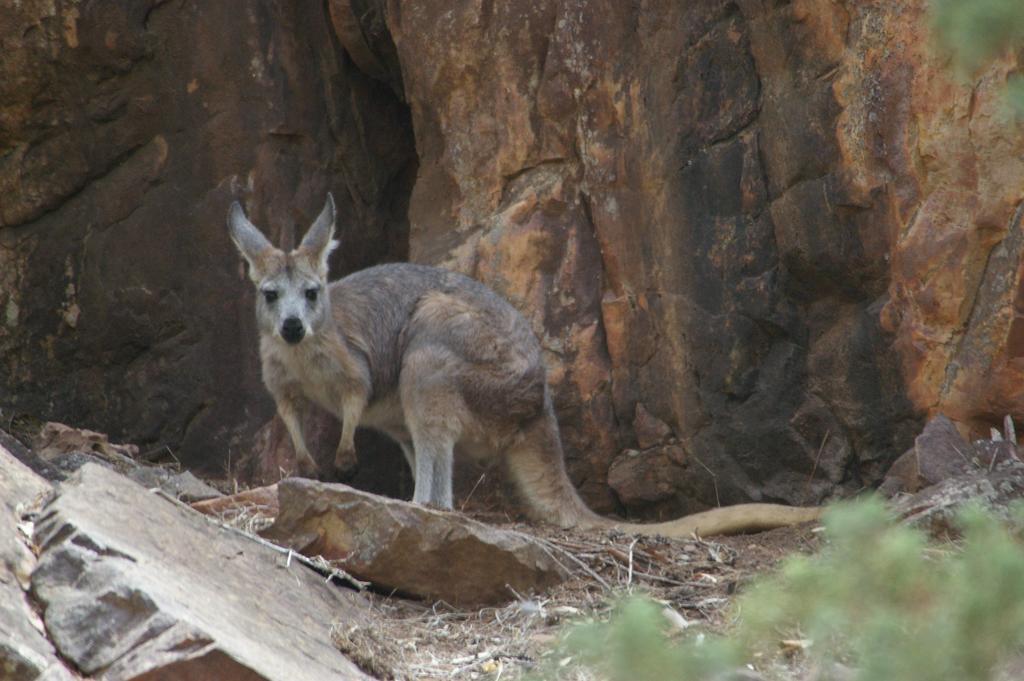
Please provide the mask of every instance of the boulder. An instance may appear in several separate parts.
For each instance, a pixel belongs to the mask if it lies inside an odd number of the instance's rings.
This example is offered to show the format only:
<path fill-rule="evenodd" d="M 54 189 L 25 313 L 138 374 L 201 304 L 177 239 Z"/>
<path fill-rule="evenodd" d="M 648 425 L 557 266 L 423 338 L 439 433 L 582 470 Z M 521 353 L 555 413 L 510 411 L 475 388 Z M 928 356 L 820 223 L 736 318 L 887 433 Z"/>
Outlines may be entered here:
<path fill-rule="evenodd" d="M 375 496 L 343 485 L 288 478 L 279 484 L 280 513 L 275 523 L 264 535 L 308 556 L 317 556 L 339 561 L 346 571 L 386 592 L 394 590 L 407 595 L 468 607 L 498 604 L 551 587 L 568 577 L 566 570 L 543 544 L 528 535 L 480 523 L 456 513 L 438 511 L 417 504 Z"/>
<path fill-rule="evenodd" d="M 34 535 L 40 549 L 39 563 L 32 577 L 32 593 L 42 608 L 46 628 L 60 655 L 86 674 L 112 681 L 142 678 L 235 679 L 359 679 L 368 678 L 334 648 L 329 635 L 333 621 L 362 623 L 367 613 L 364 601 L 352 592 L 326 584 L 320 576 L 262 544 L 213 523 L 180 504 L 154 494 L 117 473 L 89 463 L 64 482 L 42 512 Z"/>
<path fill-rule="evenodd" d="M 51 482 L 64 479 L 66 475 L 51 464 L 40 458 L 19 440 L 4 430 L 0 430 L 0 447 L 4 447 L 7 452 L 37 475 L 47 481 Z"/>
<path fill-rule="evenodd" d="M 663 421 L 652 415 L 641 402 L 636 403 L 633 427 L 637 439 L 637 443 L 640 449 L 648 449 L 667 442 L 673 435 L 671 427 Z"/>
<path fill-rule="evenodd" d="M 10 513 L 18 513 L 18 508 L 28 509 L 37 507 L 42 498 L 49 494 L 52 489 L 50 483 L 31 470 L 14 455 L 4 444 L 0 443 L 0 508 Z"/>
<path fill-rule="evenodd" d="M 55 422 L 46 422 L 32 441 L 32 451 L 43 460 L 51 461 L 65 455 L 77 452 L 89 453 L 121 466 L 133 467 L 138 454 L 138 447 L 131 444 L 114 444 L 109 441 L 109 437 L 105 434 L 85 429 L 76 428 Z"/>
<path fill-rule="evenodd" d="M 620 503 L 630 512 L 643 515 L 646 509 L 656 506 L 662 514 L 657 520 L 667 520 L 685 513 L 685 508 L 676 508 L 671 502 L 685 484 L 684 468 L 678 464 L 685 459 L 685 453 L 679 444 L 653 446 L 643 450 L 633 449 L 624 450 L 613 462 L 608 472 L 608 483 Z"/>
<path fill-rule="evenodd" d="M 94 463 L 124 473 L 130 473 L 140 468 L 137 446 L 129 444 L 113 444 L 105 434 L 85 429 L 81 429 L 54 422 L 47 422 L 42 425 L 32 438 L 31 449 L 17 454 L 28 465 L 51 482 L 62 481 L 87 463 Z"/>

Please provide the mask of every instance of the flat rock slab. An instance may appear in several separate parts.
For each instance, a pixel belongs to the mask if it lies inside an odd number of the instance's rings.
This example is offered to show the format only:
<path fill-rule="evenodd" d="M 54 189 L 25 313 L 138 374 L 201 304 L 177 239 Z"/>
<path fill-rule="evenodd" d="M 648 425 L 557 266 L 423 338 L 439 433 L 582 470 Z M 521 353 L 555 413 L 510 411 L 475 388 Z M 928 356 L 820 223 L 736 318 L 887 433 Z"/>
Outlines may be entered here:
<path fill-rule="evenodd" d="M 407 502 L 377 496 L 342 485 L 299 479 L 287 479 L 278 484 L 280 515 L 264 535 L 309 556 L 320 555 L 329 560 L 340 560 L 347 571 L 383 590 L 395 590 L 403 594 L 468 607 L 504 603 L 515 597 L 509 586 L 521 595 L 542 591 L 564 580 L 568 573 L 537 540 L 524 534 L 490 526 L 451 512 L 442 512 Z"/>
<path fill-rule="evenodd" d="M 135 483 L 104 467 L 88 463 L 61 485 L 37 522 L 36 541 L 41 548 L 38 567 L 32 577 L 32 588 L 38 602 L 43 605 L 46 628 L 58 651 L 86 674 L 110 681 L 126 679 L 278 679 L 283 680 L 362 679 L 367 677 L 331 644 L 330 632 L 333 621 L 363 623 L 367 607 L 359 595 L 325 584 L 322 578 L 294 561 L 287 567 L 283 556 Z"/>
<path fill-rule="evenodd" d="M 27 544 L 26 525 L 21 522 L 23 513 L 38 504 L 51 490 L 50 485 L 24 465 L 0 443 L 0 679 L 15 681 L 34 679 L 68 679 L 72 678 L 58 658 L 51 644 L 45 637 L 41 620 L 28 601 L 25 591 L 36 562 L 35 556 Z"/>

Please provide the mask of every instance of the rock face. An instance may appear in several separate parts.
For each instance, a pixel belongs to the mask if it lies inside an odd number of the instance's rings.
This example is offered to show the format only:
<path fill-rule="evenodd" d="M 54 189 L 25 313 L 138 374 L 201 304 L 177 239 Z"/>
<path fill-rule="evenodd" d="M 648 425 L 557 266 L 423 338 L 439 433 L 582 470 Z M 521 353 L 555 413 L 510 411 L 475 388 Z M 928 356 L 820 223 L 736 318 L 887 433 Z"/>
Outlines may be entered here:
<path fill-rule="evenodd" d="M 616 461 L 641 446 L 634 422 L 638 404 L 673 430 L 683 454 L 656 453 L 660 487 L 649 486 L 630 497 L 653 513 L 754 498 L 809 503 L 834 490 L 875 480 L 913 436 L 917 411 L 908 398 L 893 337 L 885 335 L 879 313 L 890 299 L 890 258 L 905 219 L 893 206 L 902 180 L 883 173 L 894 149 L 876 140 L 911 125 L 917 112 L 899 110 L 864 90 L 895 67 L 934 69 L 934 64 L 885 60 L 886 40 L 902 41 L 925 32 L 904 30 L 921 13 L 917 3 L 757 2 L 622 3 L 603 1 L 551 0 L 547 2 L 471 3 L 387 2 L 385 14 L 400 60 L 420 157 L 420 171 L 410 204 L 412 258 L 462 269 L 494 286 L 526 311 L 544 341 L 573 475 L 587 500 L 600 511 L 615 507 L 607 473 L 630 465 Z M 865 126 L 882 116 L 887 129 Z"/>
<path fill-rule="evenodd" d="M 367 614 L 365 603 L 351 592 L 324 584 L 321 577 L 297 563 L 285 567 L 285 556 L 214 524 L 196 513 L 156 496 L 105 467 L 88 464 L 62 485 L 53 501 L 44 508 L 35 535 L 42 553 L 32 578 L 32 592 L 42 608 L 47 631 L 62 656 L 85 674 L 112 680 L 144 678 L 235 679 L 368 679 L 331 644 L 330 627 L 335 621 L 362 622 Z"/>
<path fill-rule="evenodd" d="M 222 229 L 224 207 L 237 195 L 276 238 L 308 220 L 329 187 L 342 201 L 343 247 L 334 273 L 384 258 L 404 257 L 463 270 L 491 285 L 524 310 L 544 344 L 572 477 L 592 507 L 661 517 L 716 504 L 758 499 L 807 503 L 878 481 L 894 458 L 909 448 L 925 417 L 941 411 L 978 435 L 1005 413 L 1024 414 L 1024 295 L 1021 282 L 1024 134 L 1003 113 L 1000 90 L 1019 63 L 1013 54 L 969 82 L 959 81 L 930 46 L 926 0 L 663 1 L 637 4 L 598 0 L 515 0 L 500 3 L 429 0 L 349 0 L 283 5 L 257 0 L 173 3 L 112 1 L 86 4 L 29 0 L 0 9 L 0 189 L 10 198 L 0 210 L 0 387 L 0 405 L 84 423 L 146 447 L 171 444 L 188 464 L 224 465 L 231 436 L 250 432 L 270 414 L 258 377 L 249 292 Z M 264 435 L 262 479 L 274 476 L 290 449 L 279 428 Z M 58 415 L 47 400 L 58 393 L 72 396 Z"/>
<path fill-rule="evenodd" d="M 465 607 L 499 604 L 513 600 L 517 596 L 540 592 L 563 581 L 569 574 L 536 539 L 520 533 L 496 528 L 453 513 L 437 511 L 404 501 L 385 499 L 341 485 L 289 478 L 278 485 L 280 512 L 273 526 L 262 534 L 307 555 L 340 561 L 344 569 L 380 589 Z"/>

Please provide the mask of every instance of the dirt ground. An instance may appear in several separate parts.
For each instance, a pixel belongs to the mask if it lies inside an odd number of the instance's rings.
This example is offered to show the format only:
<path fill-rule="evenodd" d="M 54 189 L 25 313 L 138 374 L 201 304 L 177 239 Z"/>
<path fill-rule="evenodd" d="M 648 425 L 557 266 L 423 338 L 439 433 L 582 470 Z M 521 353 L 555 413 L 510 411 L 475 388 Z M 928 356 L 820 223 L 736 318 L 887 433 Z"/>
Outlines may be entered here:
<path fill-rule="evenodd" d="M 571 580 L 545 594 L 510 594 L 510 602 L 503 607 L 466 611 L 441 603 L 422 603 L 366 591 L 377 618 L 372 628 L 335 623 L 333 636 L 340 649 L 374 676 L 401 679 L 518 679 L 541 664 L 552 652 L 565 625 L 579 619 L 606 617 L 617 600 L 627 594 L 644 594 L 663 604 L 668 621 L 681 629 L 699 625 L 715 632 L 727 629 L 731 602 L 753 578 L 773 570 L 786 555 L 813 552 L 821 541 L 815 524 L 774 530 L 758 534 L 703 540 L 665 540 L 613 533 L 575 532 L 522 524 L 499 523 L 504 527 L 530 534 L 544 540 L 572 574 Z"/>
<path fill-rule="evenodd" d="M 619 599 L 628 594 L 644 594 L 662 604 L 668 623 L 681 629 L 697 626 L 716 633 L 729 629 L 731 603 L 752 580 L 773 570 L 789 554 L 814 552 L 822 543 L 818 525 L 813 523 L 754 534 L 710 539 L 669 540 L 608 532 L 564 531 L 553 527 L 509 522 L 503 514 L 478 511 L 467 514 L 483 522 L 532 535 L 544 542 L 572 576 L 569 580 L 546 594 L 521 594 L 510 591 L 508 605 L 471 610 L 459 609 L 443 602 L 429 603 L 396 597 L 369 589 L 364 592 L 374 614 L 372 626 L 359 626 L 344 622 L 333 623 L 332 636 L 339 649 L 374 677 L 400 679 L 518 679 L 548 660 L 567 624 L 581 619 L 606 617 Z M 221 520 L 245 531 L 254 532 L 269 524 L 270 519 L 244 512 Z"/>
<path fill-rule="evenodd" d="M 614 602 L 625 594 L 642 593 L 665 605 L 668 621 L 681 629 L 700 624 L 712 631 L 725 630 L 732 597 L 756 577 L 773 569 L 786 554 L 815 551 L 819 541 L 814 524 L 776 529 L 757 535 L 723 538 L 712 541 L 669 541 L 613 534 L 586 533 L 519 524 L 506 526 L 540 538 L 554 548 L 574 577 L 546 595 L 511 594 L 508 606 L 463 611 L 442 603 L 429 604 L 368 593 L 380 620 L 374 632 L 335 625 L 335 641 L 344 652 L 374 675 L 402 679 L 516 679 L 540 665 L 552 651 L 564 626 L 572 621 L 606 616 Z"/>

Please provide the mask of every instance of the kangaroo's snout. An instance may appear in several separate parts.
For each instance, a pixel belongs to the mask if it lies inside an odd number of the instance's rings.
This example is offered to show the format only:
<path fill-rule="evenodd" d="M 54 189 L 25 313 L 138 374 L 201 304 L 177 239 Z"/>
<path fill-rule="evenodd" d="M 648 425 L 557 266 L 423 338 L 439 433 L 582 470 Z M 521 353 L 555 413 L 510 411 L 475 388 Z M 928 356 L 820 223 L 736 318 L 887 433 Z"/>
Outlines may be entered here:
<path fill-rule="evenodd" d="M 290 344 L 297 344 L 302 340 L 305 334 L 305 329 L 301 320 L 296 317 L 288 317 L 283 323 L 281 329 L 281 335 L 284 340 Z"/>

